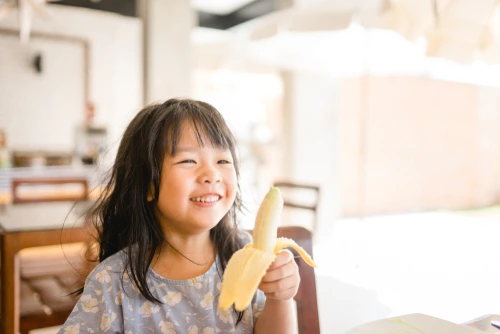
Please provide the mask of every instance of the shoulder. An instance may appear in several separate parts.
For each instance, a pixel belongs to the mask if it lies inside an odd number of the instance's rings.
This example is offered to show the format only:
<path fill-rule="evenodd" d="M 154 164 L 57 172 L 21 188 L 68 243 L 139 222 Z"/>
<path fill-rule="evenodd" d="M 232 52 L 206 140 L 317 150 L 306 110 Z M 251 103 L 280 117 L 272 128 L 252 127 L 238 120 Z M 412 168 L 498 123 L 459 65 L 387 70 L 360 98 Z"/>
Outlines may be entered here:
<path fill-rule="evenodd" d="M 96 280 L 102 281 L 102 275 L 111 277 L 119 275 L 121 276 L 124 272 L 126 267 L 125 263 L 126 259 L 125 253 L 123 250 L 107 258 L 96 266 L 90 273 L 87 278 L 87 281 L 91 281 Z"/>
<path fill-rule="evenodd" d="M 253 242 L 253 238 L 251 234 L 246 230 L 240 229 L 238 232 L 238 237 L 242 242 L 243 245 L 245 245 Z"/>
<path fill-rule="evenodd" d="M 123 326 L 124 322 L 123 318 L 122 305 L 125 293 L 132 290 L 124 290 L 127 285 L 122 278 L 124 265 L 124 259 L 123 252 L 118 252 L 98 264 L 88 276 L 82 293 L 72 312 L 61 329 L 58 334 L 73 332 L 78 333 L 79 329 L 85 332 L 98 333 L 106 332 L 119 333 L 124 333 Z M 132 298 L 137 295 L 131 295 Z"/>

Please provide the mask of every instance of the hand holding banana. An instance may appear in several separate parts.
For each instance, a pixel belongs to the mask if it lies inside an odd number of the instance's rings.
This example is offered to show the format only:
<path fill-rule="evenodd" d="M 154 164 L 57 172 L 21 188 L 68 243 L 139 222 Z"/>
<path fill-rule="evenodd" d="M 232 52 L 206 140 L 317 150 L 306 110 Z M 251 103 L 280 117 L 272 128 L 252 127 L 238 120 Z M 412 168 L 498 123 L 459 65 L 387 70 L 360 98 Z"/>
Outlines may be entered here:
<path fill-rule="evenodd" d="M 284 300 L 290 300 L 295 296 L 299 288 L 300 278 L 298 270 L 298 266 L 293 257 L 293 254 L 287 250 L 281 250 L 277 255 L 275 260 L 267 270 L 266 274 L 263 277 L 258 287 L 265 295 L 267 299 Z"/>
<path fill-rule="evenodd" d="M 304 249 L 297 245 L 293 240 L 286 238 L 277 238 L 277 231 L 279 220 L 283 206 L 283 199 L 278 188 L 272 187 L 264 199 L 257 214 L 253 235 L 254 244 L 248 244 L 242 249 L 233 254 L 226 268 L 223 278 L 218 308 L 224 310 L 229 308 L 234 302 L 236 311 L 243 311 L 248 307 L 258 287 L 270 298 L 279 299 L 289 299 L 295 295 L 300 280 L 293 258 L 285 252 L 279 252 L 282 248 L 290 247 L 294 248 L 309 266 L 317 267 L 314 262 Z"/>

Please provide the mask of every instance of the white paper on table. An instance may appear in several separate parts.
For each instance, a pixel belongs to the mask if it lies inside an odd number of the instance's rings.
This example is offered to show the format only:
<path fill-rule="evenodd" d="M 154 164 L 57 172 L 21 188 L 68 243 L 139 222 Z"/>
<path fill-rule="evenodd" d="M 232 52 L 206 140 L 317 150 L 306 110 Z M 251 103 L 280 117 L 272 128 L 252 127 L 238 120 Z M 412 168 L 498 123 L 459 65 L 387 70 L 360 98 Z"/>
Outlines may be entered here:
<path fill-rule="evenodd" d="M 416 313 L 378 320 L 358 326 L 346 332 L 345 334 L 377 334 L 394 333 L 417 334 L 482 334 L 487 332 L 465 325 L 457 324 L 448 321 L 423 314 Z"/>

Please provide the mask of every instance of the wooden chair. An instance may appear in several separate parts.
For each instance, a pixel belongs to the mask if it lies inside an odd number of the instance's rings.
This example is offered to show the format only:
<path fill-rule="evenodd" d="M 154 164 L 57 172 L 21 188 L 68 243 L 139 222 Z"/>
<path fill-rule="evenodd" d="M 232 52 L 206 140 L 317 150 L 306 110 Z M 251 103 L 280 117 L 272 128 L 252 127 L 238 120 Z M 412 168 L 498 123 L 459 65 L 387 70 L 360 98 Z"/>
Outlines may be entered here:
<path fill-rule="evenodd" d="M 75 299 L 67 295 L 74 290 L 74 285 L 79 278 L 77 272 L 69 272 L 70 267 L 68 261 L 73 265 L 77 266 L 78 271 L 84 272 L 88 270 L 82 260 L 82 255 L 86 246 L 84 243 L 72 243 L 74 244 L 57 245 L 23 249 L 19 254 L 21 287 L 20 288 L 20 333 L 24 334 L 34 329 L 48 327 L 62 324 L 66 320 L 74 306 Z M 16 205 L 21 205 L 25 203 L 61 201 L 76 201 L 88 199 L 88 183 L 86 178 L 72 177 L 66 178 L 13 178 L 11 187 L 12 203 Z M 72 184 L 80 185 L 77 190 L 73 187 L 67 187 Z"/>
<path fill-rule="evenodd" d="M 316 231 L 318 206 L 320 199 L 320 187 L 316 185 L 306 184 L 284 181 L 276 181 L 273 186 L 280 188 L 284 202 L 284 213 L 286 209 L 297 209 L 303 211 L 307 211 L 311 212 L 313 216 L 310 231 Z"/>
<path fill-rule="evenodd" d="M 318 308 L 316 286 L 314 268 L 310 267 L 303 261 L 295 250 L 290 249 L 293 253 L 298 266 L 301 279 L 300 285 L 297 293 L 294 299 L 297 306 L 297 312 L 298 328 L 299 334 L 316 334 L 320 333 Z M 278 229 L 278 237 L 284 237 L 291 238 L 309 254 L 313 257 L 312 246 L 312 236 L 310 231 L 302 227 L 294 226 L 285 226 Z"/>
<path fill-rule="evenodd" d="M 26 178 L 13 178 L 11 184 L 12 203 L 15 204 L 39 202 L 58 201 L 66 201 L 87 200 L 89 192 L 88 182 L 86 178 L 77 177 L 55 178 Z M 57 188 L 57 187 L 71 185 L 69 184 L 80 185 L 80 191 L 65 191 L 64 189 L 41 192 L 36 191 L 37 186 Z M 28 189 L 26 196 L 20 193 L 20 188 L 24 186 L 32 187 L 31 194 Z"/>

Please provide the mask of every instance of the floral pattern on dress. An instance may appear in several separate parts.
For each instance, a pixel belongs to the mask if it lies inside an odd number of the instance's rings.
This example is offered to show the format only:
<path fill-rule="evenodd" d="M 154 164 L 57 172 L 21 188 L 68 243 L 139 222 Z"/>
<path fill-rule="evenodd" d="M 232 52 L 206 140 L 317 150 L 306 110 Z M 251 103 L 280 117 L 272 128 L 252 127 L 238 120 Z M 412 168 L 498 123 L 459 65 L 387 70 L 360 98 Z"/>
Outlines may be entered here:
<path fill-rule="evenodd" d="M 200 276 L 190 279 L 187 280 L 188 284 L 193 286 L 197 289 L 201 289 L 203 286 L 202 276 Z"/>
<path fill-rule="evenodd" d="M 182 297 L 182 293 L 173 291 L 167 291 L 167 294 L 162 298 L 164 302 L 168 304 L 169 306 L 173 306 L 177 304 L 181 301 Z"/>
<path fill-rule="evenodd" d="M 201 307 L 205 309 L 211 309 L 213 305 L 214 298 L 211 292 L 207 292 L 203 299 L 200 303 Z"/>
<path fill-rule="evenodd" d="M 169 334 L 176 334 L 176 332 L 174 328 L 174 325 L 170 322 L 161 321 L 160 324 L 160 329 L 162 333 Z"/>
<path fill-rule="evenodd" d="M 103 283 L 105 282 L 108 283 L 110 282 L 111 278 L 108 272 L 109 271 L 106 271 L 111 269 L 111 267 L 107 266 L 106 268 L 107 270 L 105 270 L 100 271 L 96 274 L 96 278 L 98 282 Z"/>
<path fill-rule="evenodd" d="M 232 323 L 233 321 L 233 313 L 232 309 L 228 309 L 226 310 L 217 310 L 217 315 L 220 320 L 224 323 Z"/>
<path fill-rule="evenodd" d="M 150 301 L 147 301 L 142 304 L 142 305 L 139 309 L 139 310 L 141 317 L 150 317 L 155 313 L 159 312 L 160 311 L 160 307 Z"/>
<path fill-rule="evenodd" d="M 79 334 L 80 324 L 78 323 L 73 326 L 70 326 L 66 328 L 65 327 L 64 334 Z"/>
<path fill-rule="evenodd" d="M 156 303 L 149 301 L 140 294 L 125 270 L 124 251 L 110 257 L 98 265 L 88 277 L 84 289 L 83 293 L 63 327 L 59 330 L 58 334 L 97 333 L 157 333 L 174 334 L 178 333 L 199 334 L 234 333 L 252 333 L 255 322 L 264 305 L 265 297 L 261 291 L 257 292 L 251 304 L 243 314 L 243 319 L 236 325 L 238 313 L 231 309 L 222 311 L 217 308 L 221 287 L 221 280 L 216 265 L 217 260 L 205 274 L 188 280 L 170 280 L 160 276 L 150 269 L 147 275 L 147 284 L 154 297 L 163 303 Z"/>
<path fill-rule="evenodd" d="M 99 309 L 98 308 L 97 306 L 98 302 L 96 298 L 91 298 L 93 297 L 89 294 L 85 295 L 82 295 L 81 300 L 81 304 L 83 312 L 88 312 L 97 313 Z"/>
<path fill-rule="evenodd" d="M 102 314 L 100 329 L 104 332 L 108 331 L 111 327 L 112 323 L 116 318 L 116 314 L 117 313 L 113 312 L 108 313 L 106 312 Z"/>

